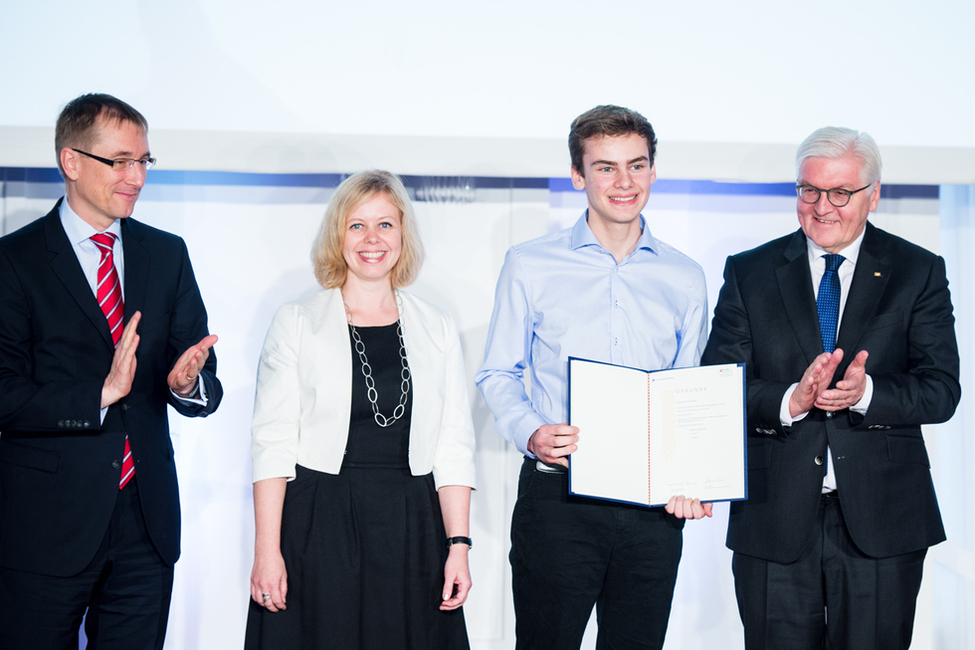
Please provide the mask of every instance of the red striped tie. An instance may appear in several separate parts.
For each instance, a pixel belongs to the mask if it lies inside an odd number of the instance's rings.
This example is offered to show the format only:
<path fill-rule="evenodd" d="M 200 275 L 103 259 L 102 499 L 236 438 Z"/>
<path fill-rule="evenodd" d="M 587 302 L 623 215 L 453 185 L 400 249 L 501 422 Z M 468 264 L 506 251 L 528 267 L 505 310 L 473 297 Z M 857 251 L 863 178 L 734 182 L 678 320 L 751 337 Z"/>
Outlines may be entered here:
<path fill-rule="evenodd" d="M 117 346 L 122 336 L 124 308 L 120 280 L 114 264 L 113 248 L 116 237 L 113 233 L 99 233 L 91 237 L 101 254 L 97 275 L 96 296 L 100 307 L 107 319 L 114 344 Z M 126 433 L 119 490 L 123 488 L 134 475 L 135 470 L 128 437 Z"/>

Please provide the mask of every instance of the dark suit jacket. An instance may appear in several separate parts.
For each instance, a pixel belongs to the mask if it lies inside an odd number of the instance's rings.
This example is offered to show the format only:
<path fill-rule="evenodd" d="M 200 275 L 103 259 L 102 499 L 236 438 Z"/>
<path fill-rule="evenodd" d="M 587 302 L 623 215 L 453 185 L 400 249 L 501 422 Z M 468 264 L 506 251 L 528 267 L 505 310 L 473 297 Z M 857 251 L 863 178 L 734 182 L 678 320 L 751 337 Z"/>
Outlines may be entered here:
<path fill-rule="evenodd" d="M 130 394 L 108 409 L 103 425 L 99 415 L 102 388 L 115 352 L 108 326 L 63 229 L 57 205 L 49 214 L 0 240 L 0 566 L 55 576 L 70 576 L 82 570 L 93 557 L 106 532 L 117 495 L 125 433 L 129 434 L 142 506 L 149 534 L 162 559 L 170 565 L 179 557 L 180 518 L 177 479 L 167 419 L 167 403 L 186 416 L 205 416 L 217 409 L 223 392 L 216 375 L 216 358 L 212 350 L 202 374 L 208 401 L 207 407 L 188 406 L 171 397 L 166 376 L 181 353 L 207 335 L 207 317 L 183 240 L 129 218 L 120 221 L 125 264 L 125 322 L 137 311 L 142 311 L 136 373 Z"/>
<path fill-rule="evenodd" d="M 811 537 L 821 497 L 823 467 L 814 461 L 830 448 L 846 526 L 855 544 L 868 556 L 884 557 L 922 549 L 945 539 L 920 425 L 950 419 L 960 398 L 959 363 L 952 311 L 943 258 L 867 224 L 836 344 L 846 354 L 833 379 L 840 381 L 849 363 L 861 349 L 870 352 L 866 367 L 874 382 L 873 397 L 865 417 L 846 410 L 829 415 L 817 408 L 787 430 L 782 427 L 778 413 L 785 392 L 823 350 L 803 231 L 728 258 L 703 364 L 746 362 L 749 499 L 732 504 L 726 545 L 736 552 L 781 563 L 798 560 Z"/>

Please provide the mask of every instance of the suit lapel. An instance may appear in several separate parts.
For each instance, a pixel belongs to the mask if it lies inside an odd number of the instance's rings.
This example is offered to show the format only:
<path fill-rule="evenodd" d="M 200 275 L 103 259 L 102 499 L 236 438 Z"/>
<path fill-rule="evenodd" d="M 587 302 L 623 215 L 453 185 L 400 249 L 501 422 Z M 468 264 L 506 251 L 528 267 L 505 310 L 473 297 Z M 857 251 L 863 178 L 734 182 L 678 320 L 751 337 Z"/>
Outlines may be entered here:
<path fill-rule="evenodd" d="M 114 345 L 105 315 L 101 310 L 70 243 L 60 221 L 59 202 L 45 219 L 44 228 L 48 250 L 52 253 L 51 268 L 84 314 L 92 323 L 110 349 L 114 349 Z"/>
<path fill-rule="evenodd" d="M 808 261 L 805 237 L 800 229 L 795 234 L 783 253 L 788 263 L 776 268 L 776 275 L 784 308 L 800 347 L 809 363 L 823 351 L 815 300 L 812 290 L 812 282 Z"/>
<path fill-rule="evenodd" d="M 839 332 L 837 347 L 843 349 L 845 354 L 843 366 L 838 371 L 842 370 L 851 361 L 868 322 L 875 315 L 893 269 L 892 265 L 888 262 L 883 238 L 877 230 L 868 222 L 856 265 Z"/>
<path fill-rule="evenodd" d="M 143 310 L 145 305 L 149 270 L 150 252 L 145 246 L 140 235 L 138 222 L 131 222 L 131 217 L 121 221 L 121 227 L 125 269 L 124 276 L 124 314 L 126 323 L 136 311 Z"/>

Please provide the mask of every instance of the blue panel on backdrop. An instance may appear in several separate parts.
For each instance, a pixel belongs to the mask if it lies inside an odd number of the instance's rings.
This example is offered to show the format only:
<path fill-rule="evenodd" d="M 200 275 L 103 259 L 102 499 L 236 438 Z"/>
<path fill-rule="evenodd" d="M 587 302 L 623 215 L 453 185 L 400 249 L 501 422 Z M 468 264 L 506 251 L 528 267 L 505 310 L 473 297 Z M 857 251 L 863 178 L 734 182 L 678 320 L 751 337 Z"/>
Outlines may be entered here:
<path fill-rule="evenodd" d="M 149 174 L 149 184 L 193 186 L 221 186 L 335 188 L 346 178 L 346 174 L 285 174 L 234 172 L 166 170 L 154 169 Z M 653 185 L 653 192 L 676 194 L 777 196 L 795 196 L 794 183 L 736 183 L 695 180 L 660 179 Z M 570 178 L 517 178 L 495 177 L 413 176 L 402 176 L 405 186 L 413 188 L 424 187 L 432 182 L 447 183 L 464 181 L 474 189 L 547 189 L 553 192 L 575 192 Z M 11 182 L 44 183 L 62 183 L 62 178 L 56 168 L 34 168 L 0 167 L 0 180 Z M 921 199 L 939 199 L 939 185 L 881 185 L 881 197 L 888 199 L 916 198 Z"/>
<path fill-rule="evenodd" d="M 462 180 L 468 182 L 473 189 L 548 189 L 550 180 L 546 178 L 487 177 L 474 176 L 470 177 L 458 176 L 422 176 L 402 175 L 401 177 L 406 187 L 421 187 L 430 183 L 451 184 Z"/>
<path fill-rule="evenodd" d="M 173 185 L 239 186 L 276 187 L 302 187 L 333 188 L 338 186 L 346 176 L 341 174 L 285 174 L 233 172 L 163 170 L 154 169 L 149 172 L 148 181 L 154 184 Z"/>
<path fill-rule="evenodd" d="M 62 183 L 63 180 L 57 168 L 34 168 L 0 167 L 0 180 L 4 181 L 13 182 L 44 183 Z"/>
<path fill-rule="evenodd" d="M 795 183 L 737 183 L 696 180 L 662 179 L 653 184 L 652 192 L 659 193 L 711 195 L 796 196 Z M 881 197 L 891 199 L 915 198 L 922 199 L 939 199 L 939 185 L 911 185 L 907 184 L 889 185 L 881 184 Z M 570 178 L 550 178 L 548 187 L 551 192 L 573 192 L 582 190 L 575 190 Z"/>
<path fill-rule="evenodd" d="M 919 198 L 917 199 L 939 199 L 940 193 L 940 186 L 936 185 L 885 185 L 881 184 L 881 198 L 890 199 Z"/>
<path fill-rule="evenodd" d="M 695 180 L 659 179 L 654 184 L 651 192 L 681 194 L 757 195 L 790 196 L 795 196 L 795 183 L 735 183 Z M 550 178 L 549 183 L 549 190 L 555 192 L 566 192 L 575 191 L 570 178 Z"/>

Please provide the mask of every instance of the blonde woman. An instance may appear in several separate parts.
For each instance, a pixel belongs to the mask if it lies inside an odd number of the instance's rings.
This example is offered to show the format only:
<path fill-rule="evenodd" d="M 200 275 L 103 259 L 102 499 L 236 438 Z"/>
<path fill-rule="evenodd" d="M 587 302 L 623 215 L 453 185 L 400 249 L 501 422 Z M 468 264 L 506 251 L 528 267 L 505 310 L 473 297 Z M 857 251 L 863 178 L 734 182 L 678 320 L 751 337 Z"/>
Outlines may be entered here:
<path fill-rule="evenodd" d="M 260 362 L 253 426 L 254 493 L 256 541 L 245 649 L 272 648 L 452 649 L 469 647 L 462 609 L 471 585 L 468 565 L 470 492 L 474 486 L 474 439 L 464 366 L 456 326 L 449 315 L 401 290 L 416 278 L 423 256 L 412 207 L 401 181 L 389 172 L 375 171 L 353 175 L 340 185 L 329 205 L 312 253 L 316 277 L 324 290 L 309 299 L 282 306 L 271 323 Z"/>

